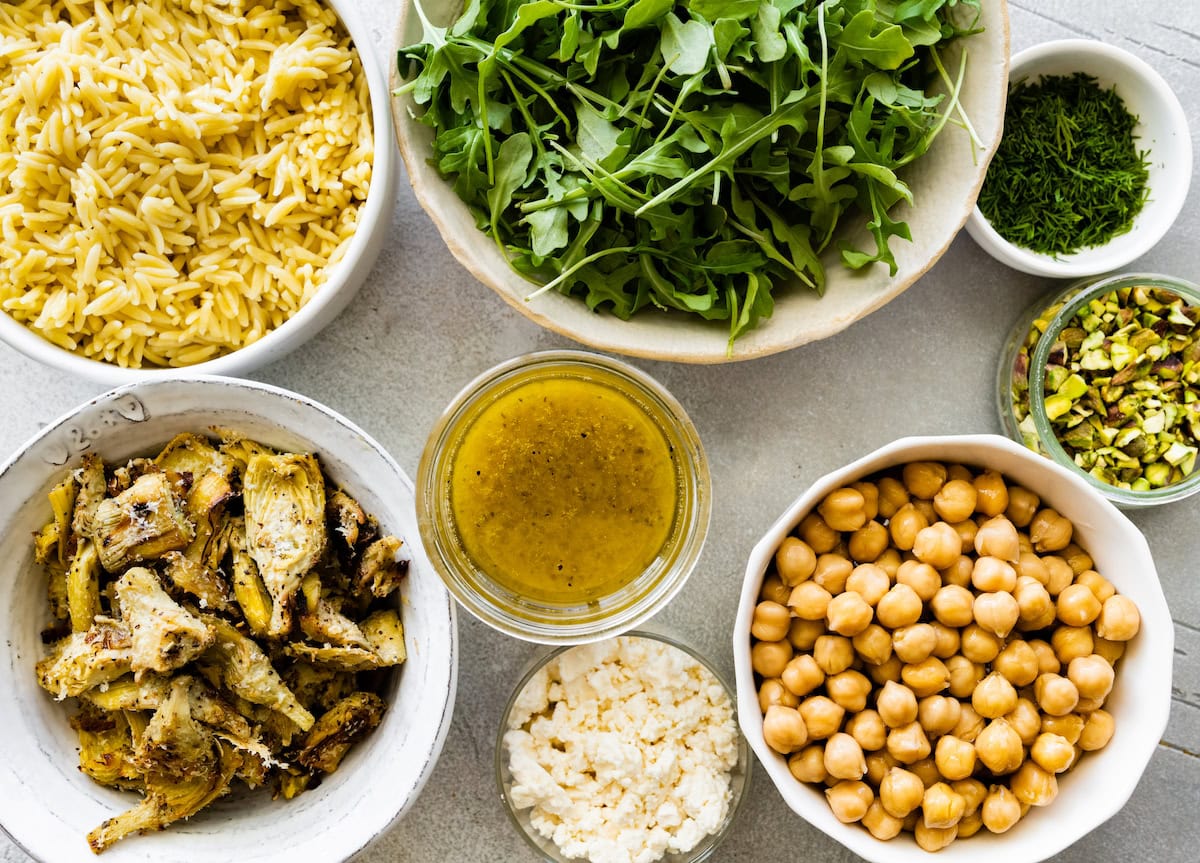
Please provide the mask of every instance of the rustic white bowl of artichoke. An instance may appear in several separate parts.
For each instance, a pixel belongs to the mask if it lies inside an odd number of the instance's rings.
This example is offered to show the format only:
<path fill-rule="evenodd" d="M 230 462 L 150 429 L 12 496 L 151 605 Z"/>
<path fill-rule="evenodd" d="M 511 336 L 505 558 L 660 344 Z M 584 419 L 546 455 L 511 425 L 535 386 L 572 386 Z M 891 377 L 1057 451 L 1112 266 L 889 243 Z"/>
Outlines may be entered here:
<path fill-rule="evenodd" d="M 142 383 L 108 392 L 50 424 L 0 468 L 0 553 L 9 565 L 0 587 L 0 635 L 8 648 L 0 679 L 7 696 L 0 707 L 0 793 L 4 830 L 35 859 L 60 861 L 93 859 L 175 861 L 347 860 L 410 807 L 432 770 L 450 724 L 456 679 L 457 641 L 453 604 L 418 543 L 411 482 L 383 449 L 349 421 L 302 396 L 257 383 L 211 376 Z"/>

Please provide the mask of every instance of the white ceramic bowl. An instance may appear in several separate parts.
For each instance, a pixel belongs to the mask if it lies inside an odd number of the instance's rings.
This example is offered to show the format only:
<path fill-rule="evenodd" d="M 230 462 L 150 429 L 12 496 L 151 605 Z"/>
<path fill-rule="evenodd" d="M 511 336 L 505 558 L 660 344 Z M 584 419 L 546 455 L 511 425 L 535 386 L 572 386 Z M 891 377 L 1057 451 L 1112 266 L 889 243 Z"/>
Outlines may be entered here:
<path fill-rule="evenodd" d="M 141 380 L 177 376 L 184 371 L 191 374 L 239 375 L 276 361 L 302 345 L 335 318 L 353 298 L 371 270 L 385 242 L 395 204 L 399 162 L 390 130 L 390 99 L 383 67 L 375 54 L 371 32 L 353 0 L 322 0 L 336 10 L 352 39 L 368 81 L 375 146 L 371 185 L 366 200 L 360 209 L 357 228 L 342 259 L 328 269 L 327 280 L 310 300 L 285 322 L 250 345 L 219 357 L 181 369 L 127 368 L 79 355 L 58 347 L 4 313 L 0 313 L 0 339 L 30 358 L 75 376 L 114 386 Z"/>
<path fill-rule="evenodd" d="M 1129 231 L 1100 246 L 1084 248 L 1072 254 L 1057 256 L 1037 253 L 1016 245 L 999 236 L 976 205 L 967 223 L 968 234 L 991 256 L 1010 267 L 1029 274 L 1057 278 L 1071 278 L 1095 275 L 1121 269 L 1151 249 L 1169 230 L 1182 209 L 1192 177 L 1192 144 L 1186 115 L 1177 97 L 1160 75 L 1142 59 L 1113 45 L 1088 39 L 1069 39 L 1042 43 L 1013 55 L 1009 76 L 1012 83 L 1080 72 L 1093 76 L 1104 89 L 1113 87 L 1139 122 L 1134 131 L 1138 148 L 1148 151 L 1150 196 Z"/>
<path fill-rule="evenodd" d="M 748 562 L 733 635 L 739 721 L 753 750 L 790 809 L 860 856 L 875 863 L 927 863 L 932 857 L 906 835 L 887 842 L 874 839 L 860 824 L 842 824 L 833 815 L 820 788 L 801 783 L 790 774 L 785 758 L 765 745 L 750 655 L 750 624 L 764 575 L 779 543 L 829 492 L 881 470 L 916 460 L 937 460 L 998 469 L 1009 481 L 1026 487 L 1073 522 L 1079 543 L 1094 557 L 1096 569 L 1139 606 L 1142 628 L 1118 665 L 1116 684 L 1104 706 L 1115 718 L 1116 732 L 1107 748 L 1089 753 L 1068 773 L 1060 776 L 1058 799 L 1046 807 L 1033 809 L 1005 834 L 995 835 L 984 830 L 937 853 L 937 860 L 949 863 L 1036 863 L 1062 850 L 1118 812 L 1134 790 L 1165 729 L 1170 708 L 1174 629 L 1145 536 L 1119 511 L 1079 477 L 1004 437 L 993 435 L 903 438 L 823 477 L 795 500 L 754 547 Z"/>
<path fill-rule="evenodd" d="M 0 469 L 0 558 L 6 562 L 6 577 L 0 580 L 0 639 L 7 647 L 0 669 L 0 799 L 0 821 L 13 840 L 35 858 L 48 863 L 95 861 L 84 837 L 103 820 L 134 805 L 139 795 L 100 786 L 78 770 L 77 736 L 68 725 L 68 706 L 53 701 L 36 683 L 33 666 L 45 653 L 39 634 L 47 619 L 44 575 L 32 559 L 31 534 L 51 516 L 46 493 L 85 450 L 114 461 L 153 452 L 179 431 L 202 431 L 214 424 L 233 428 L 270 445 L 319 453 L 324 469 L 390 531 L 403 538 L 413 557 L 400 596 L 408 657 L 384 695 L 388 708 L 380 725 L 351 751 L 342 765 L 317 787 L 288 802 L 271 800 L 270 792 L 235 792 L 190 819 L 153 834 L 122 840 L 103 854 L 110 863 L 261 863 L 284 860 L 326 863 L 347 860 L 408 810 L 432 771 L 450 725 L 456 684 L 457 638 L 453 603 L 419 544 L 411 482 L 391 458 L 359 428 L 337 414 L 301 396 L 263 384 L 211 377 L 147 382 L 111 391 L 73 410 L 41 431 Z"/>
<path fill-rule="evenodd" d="M 693 315 L 659 313 L 649 308 L 625 322 L 608 313 L 593 314 L 582 300 L 551 291 L 529 302 L 525 298 L 538 287 L 511 268 L 498 246 L 476 228 L 474 216 L 429 161 L 433 131 L 413 117 L 417 109 L 409 95 L 395 97 L 393 113 L 400 147 L 416 197 L 436 225 L 451 252 L 467 270 L 525 316 L 551 330 L 597 349 L 631 356 L 689 363 L 721 363 L 765 356 L 830 336 L 894 299 L 934 265 L 966 221 L 1000 136 L 1005 95 L 1009 36 L 1007 6 L 1004 2 L 983 3 L 981 24 L 985 29 L 942 55 L 947 68 L 957 69 L 959 50 L 966 43 L 969 59 L 960 99 L 983 145 L 976 149 L 965 131 L 949 123 L 926 154 L 901 174 L 911 188 L 916 206 L 901 206 L 893 213 L 910 224 L 913 243 L 895 239 L 890 243 L 899 268 L 894 277 L 883 264 L 855 273 L 842 267 L 835 242 L 823 256 L 828 284 L 823 298 L 801 288 L 776 290 L 774 314 L 740 337 L 728 353 L 728 322 L 706 322 Z M 412 3 L 402 4 L 397 36 L 397 47 L 421 42 L 422 27 Z M 434 24 L 446 24 L 457 16 L 462 0 L 421 0 Z M 860 248 L 874 248 L 863 219 L 839 229 L 840 236 Z M 396 68 L 391 69 L 393 88 L 402 83 Z"/>

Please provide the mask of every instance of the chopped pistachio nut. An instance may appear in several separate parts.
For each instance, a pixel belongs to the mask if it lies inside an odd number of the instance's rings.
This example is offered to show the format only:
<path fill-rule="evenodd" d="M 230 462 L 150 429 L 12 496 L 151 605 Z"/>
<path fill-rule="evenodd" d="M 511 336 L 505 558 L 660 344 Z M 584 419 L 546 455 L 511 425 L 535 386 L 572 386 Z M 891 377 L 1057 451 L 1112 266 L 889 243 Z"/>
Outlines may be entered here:
<path fill-rule="evenodd" d="M 1200 446 L 1200 306 L 1187 305 L 1176 293 L 1154 286 L 1135 286 L 1117 290 L 1088 302 L 1058 334 L 1045 371 L 1044 408 L 1062 446 L 1079 467 L 1102 481 L 1121 488 L 1145 491 L 1179 482 L 1195 470 Z M 1035 321 L 1014 363 L 1012 393 L 1014 410 L 1025 444 L 1031 448 L 1041 450 L 1029 406 L 1028 361 L 1062 304 L 1050 307 Z"/>

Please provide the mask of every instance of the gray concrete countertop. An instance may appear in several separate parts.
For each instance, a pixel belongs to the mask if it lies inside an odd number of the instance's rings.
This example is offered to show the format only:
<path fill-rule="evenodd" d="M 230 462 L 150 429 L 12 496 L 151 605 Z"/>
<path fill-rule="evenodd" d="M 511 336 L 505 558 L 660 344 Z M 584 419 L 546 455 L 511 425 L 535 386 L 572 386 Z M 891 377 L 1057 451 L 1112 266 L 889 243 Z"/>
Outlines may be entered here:
<path fill-rule="evenodd" d="M 754 542 L 791 500 L 822 474 L 902 435 L 1001 431 L 993 406 L 993 380 L 1002 340 L 1018 313 L 1054 284 L 1009 270 L 985 255 L 964 233 L 928 275 L 888 306 L 834 337 L 774 357 L 709 368 L 637 361 L 679 397 L 698 427 L 711 461 L 715 506 L 706 549 L 686 588 L 657 619 L 678 631 L 732 677 L 730 634 L 745 559 Z M 413 476 L 428 428 L 465 381 L 499 361 L 533 350 L 572 345 L 523 318 L 458 266 L 402 179 L 388 246 L 356 301 L 327 330 L 295 354 L 254 377 L 302 392 L 347 415 L 379 440 Z M 1134 796 L 1118 815 L 1056 858 L 1061 863 L 1146 859 L 1172 863 L 1196 861 L 1200 830 L 1200 595 L 1195 582 L 1200 550 L 1200 503 L 1195 500 L 1131 516 L 1149 538 L 1176 625 L 1175 696 L 1169 728 Z M 443 755 L 422 795 L 407 817 L 362 856 L 363 863 L 533 861 L 535 857 L 510 826 L 493 786 L 493 742 L 500 713 L 522 666 L 538 649 L 502 636 L 460 612 L 461 659 L 457 705 Z M 1133 51 L 1159 70 L 1180 97 L 1196 132 L 1200 116 L 1200 4 L 1118 0 L 1022 0 L 1010 3 L 1013 51 L 1050 39 L 1079 36 L 1104 40 Z M 760 769 L 737 824 L 715 858 L 722 861 L 846 861 L 859 859 L 791 813 Z M 40 366 L 0 345 L 4 376 L 0 391 L 0 454 L 7 454 L 46 423 L 101 389 Z M 1195 188 L 1179 220 L 1164 241 L 1131 268 L 1200 280 L 1200 195 Z M 398 0 L 356 0 L 369 15 L 381 62 L 390 62 Z M 0 860 L 12 863 L 29 859 L 0 837 Z"/>

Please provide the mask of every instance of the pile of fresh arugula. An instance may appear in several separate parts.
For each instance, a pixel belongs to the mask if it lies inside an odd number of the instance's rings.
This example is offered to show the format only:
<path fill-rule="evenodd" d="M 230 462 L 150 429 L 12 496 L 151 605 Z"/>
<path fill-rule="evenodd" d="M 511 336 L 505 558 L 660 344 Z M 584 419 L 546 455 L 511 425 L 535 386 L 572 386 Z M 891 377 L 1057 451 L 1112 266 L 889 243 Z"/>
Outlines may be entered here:
<path fill-rule="evenodd" d="M 413 0 L 424 29 L 422 43 L 398 51 L 403 87 L 425 111 L 420 120 L 435 129 L 432 162 L 520 271 L 551 289 L 583 297 L 591 309 L 606 307 L 623 319 L 649 304 L 730 322 L 730 341 L 771 313 L 775 286 L 794 280 L 821 294 L 825 278 L 819 254 L 832 242 L 841 216 L 855 208 L 867 214 L 874 251 L 840 248 L 843 264 L 856 269 L 881 261 L 896 272 L 889 237 L 911 239 L 907 225 L 888 216 L 894 205 L 912 195 L 896 172 L 923 154 L 956 110 L 967 130 L 970 125 L 957 103 L 967 52 L 952 76 L 938 53 L 947 40 L 976 31 L 980 0 L 617 0 L 584 3 L 571 0 L 471 0 L 451 28 L 433 27 L 418 0 Z M 925 89 L 941 79 L 948 96 Z"/>

